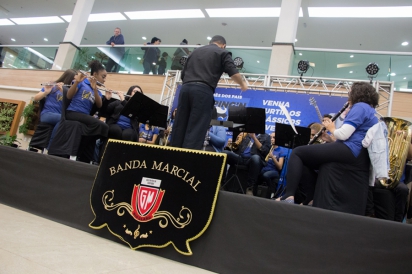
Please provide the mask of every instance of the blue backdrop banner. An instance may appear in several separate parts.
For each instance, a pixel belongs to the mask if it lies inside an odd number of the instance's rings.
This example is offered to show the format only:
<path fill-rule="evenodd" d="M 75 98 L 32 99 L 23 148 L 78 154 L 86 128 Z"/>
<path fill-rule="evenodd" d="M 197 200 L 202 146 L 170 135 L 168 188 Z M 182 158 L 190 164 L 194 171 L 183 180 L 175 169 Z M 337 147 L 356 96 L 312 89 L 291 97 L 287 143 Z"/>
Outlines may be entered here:
<path fill-rule="evenodd" d="M 339 111 L 347 101 L 347 97 L 321 95 L 315 94 L 307 94 L 275 91 L 249 90 L 242 92 L 238 89 L 228 88 L 217 88 L 214 94 L 215 104 L 218 114 L 219 120 L 227 120 L 228 116 L 228 109 L 232 106 L 239 106 L 260 108 L 264 108 L 266 113 L 266 133 L 270 134 L 275 131 L 275 123 L 289 124 L 285 115 L 279 106 L 284 105 L 290 114 L 292 121 L 296 126 L 307 126 L 314 122 L 320 122 L 315 104 L 318 107 L 320 115 L 329 114 L 333 114 Z M 176 92 L 176 98 L 173 103 L 172 110 L 177 108 L 180 85 Z"/>

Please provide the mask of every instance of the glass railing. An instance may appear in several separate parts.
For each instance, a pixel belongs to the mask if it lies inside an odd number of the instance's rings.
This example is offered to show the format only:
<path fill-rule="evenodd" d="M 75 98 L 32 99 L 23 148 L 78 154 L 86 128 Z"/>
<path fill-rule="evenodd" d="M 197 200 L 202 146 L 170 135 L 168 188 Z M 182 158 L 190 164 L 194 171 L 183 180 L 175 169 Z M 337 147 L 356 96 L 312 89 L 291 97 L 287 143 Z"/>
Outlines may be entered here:
<path fill-rule="evenodd" d="M 334 51 L 322 49 L 296 49 L 291 75 L 300 75 L 297 69 L 298 61 L 305 60 L 310 62 L 310 67 L 304 76 L 361 80 L 368 80 L 369 78 L 365 68 L 371 63 L 376 63 L 379 68 L 379 73 L 372 79 L 382 81 L 394 81 L 396 90 L 404 90 L 408 89 L 408 83 L 412 83 L 412 53 L 403 53 L 367 52 L 341 51 Z"/>
<path fill-rule="evenodd" d="M 1 45 L 2 49 L 1 54 L 0 61 L 2 61 L 2 67 L 6 68 L 23 69 L 51 69 L 53 64 L 56 52 L 57 52 L 58 46 L 7 46 Z"/>
<path fill-rule="evenodd" d="M 312 66 L 302 77 L 317 77 L 362 80 L 369 80 L 365 69 L 368 64 L 373 62 L 378 63 L 380 70 L 374 79 L 382 81 L 394 81 L 396 90 L 405 90 L 412 89 L 412 53 L 398 52 L 358 52 L 347 50 L 313 49 L 295 48 L 293 64 L 290 74 L 294 76 L 300 75 L 297 70 L 297 65 L 300 60 L 308 60 Z M 110 57 L 117 65 L 111 69 L 114 72 L 132 74 L 144 74 L 143 59 L 145 52 L 143 45 L 126 45 L 121 58 L 117 52 L 118 48 L 112 48 L 106 45 L 92 45 L 86 46 L 82 45 L 76 53 L 72 63 L 72 69 L 87 69 L 88 62 L 95 59 L 100 61 L 107 66 Z M 4 45 L 0 58 L 3 62 L 3 68 L 26 69 L 51 69 L 58 46 L 10 46 Z M 227 47 L 232 53 L 232 58 L 241 57 L 244 63 L 239 70 L 244 73 L 251 74 L 267 74 L 272 48 L 268 47 Z M 180 68 L 179 58 L 194 50 L 199 46 L 175 46 L 159 45 L 158 49 L 166 64 L 165 71 L 172 69 Z M 149 50 L 154 50 L 153 47 L 144 47 Z M 156 67 L 159 68 L 159 62 Z"/>

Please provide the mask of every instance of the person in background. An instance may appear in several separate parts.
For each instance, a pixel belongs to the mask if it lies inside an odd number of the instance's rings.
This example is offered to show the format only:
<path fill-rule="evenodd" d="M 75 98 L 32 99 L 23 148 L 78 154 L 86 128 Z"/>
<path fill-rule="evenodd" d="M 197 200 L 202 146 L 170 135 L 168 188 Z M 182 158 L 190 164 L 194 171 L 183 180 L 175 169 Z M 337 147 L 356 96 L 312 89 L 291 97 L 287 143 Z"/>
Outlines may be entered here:
<path fill-rule="evenodd" d="M 121 33 L 121 29 L 117 27 L 114 31 L 114 35 L 106 42 L 107 45 L 111 45 L 110 52 L 110 54 L 113 56 L 109 56 L 109 59 L 107 63 L 106 68 L 107 72 L 119 72 L 120 67 L 120 63 L 123 57 L 125 52 L 125 48 L 123 46 L 119 46 L 119 45 L 123 45 L 125 44 L 124 40 L 124 36 Z"/>
<path fill-rule="evenodd" d="M 270 134 L 271 142 L 271 149 L 267 157 L 267 165 L 262 168 L 260 172 L 260 175 L 268 187 L 267 198 L 272 198 L 276 191 L 277 183 L 279 179 L 281 170 L 282 170 L 285 158 L 287 154 L 286 149 L 280 147 L 275 144 L 275 134 L 274 132 Z M 253 193 L 256 197 L 257 193 L 257 183 L 253 187 Z"/>
<path fill-rule="evenodd" d="M 168 57 L 168 53 L 163 51 L 162 56 L 158 62 L 159 63 L 157 63 L 159 67 L 158 68 L 158 75 L 164 75 L 165 73 L 166 68 L 167 66 L 167 62 L 166 62 Z"/>
<path fill-rule="evenodd" d="M 158 74 L 157 67 L 157 63 L 160 57 L 160 51 L 157 47 L 142 47 L 141 49 L 145 51 L 143 58 L 143 65 L 144 69 L 143 74 L 149 74 L 151 70 L 154 76 Z M 158 45 L 161 43 L 161 39 L 157 38 L 158 37 L 153 37 L 150 43 L 144 43 L 145 46 L 148 45 Z"/>
<path fill-rule="evenodd" d="M 155 127 L 151 125 L 149 120 L 147 120 L 145 124 L 141 124 L 139 131 L 139 142 L 143 143 L 154 144 L 156 143 L 157 138 L 159 134 L 159 130 L 158 127 Z"/>
<path fill-rule="evenodd" d="M 183 65 L 180 64 L 180 59 L 184 56 L 188 56 L 189 54 L 189 49 L 187 48 L 177 48 L 173 55 L 172 60 L 173 60 L 172 62 L 171 69 L 174 70 L 181 70 L 183 69 Z M 189 42 L 185 39 L 183 39 L 183 41 L 179 44 L 182 45 L 187 45 L 188 43 Z"/>

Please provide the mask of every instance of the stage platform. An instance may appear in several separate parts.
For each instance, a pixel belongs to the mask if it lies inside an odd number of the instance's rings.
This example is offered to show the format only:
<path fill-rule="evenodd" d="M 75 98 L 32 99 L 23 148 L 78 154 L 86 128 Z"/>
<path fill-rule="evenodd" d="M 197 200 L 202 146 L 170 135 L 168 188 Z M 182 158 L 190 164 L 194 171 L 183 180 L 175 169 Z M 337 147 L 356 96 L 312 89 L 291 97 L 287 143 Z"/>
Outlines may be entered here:
<path fill-rule="evenodd" d="M 281 203 L 265 199 L 222 191 L 219 194 L 214 217 L 207 231 L 198 239 L 191 242 L 193 256 L 180 255 L 171 245 L 163 249 L 143 248 L 139 250 L 218 273 L 410 273 L 412 269 L 411 251 L 412 233 L 412 226 L 388 221 L 346 214 L 308 207 Z M 16 208 L 89 233 L 115 241 L 120 245 L 126 245 L 106 230 L 93 230 L 87 226 L 94 218 L 90 206 L 90 193 L 98 167 L 74 161 L 8 147 L 0 146 L 0 203 Z"/>

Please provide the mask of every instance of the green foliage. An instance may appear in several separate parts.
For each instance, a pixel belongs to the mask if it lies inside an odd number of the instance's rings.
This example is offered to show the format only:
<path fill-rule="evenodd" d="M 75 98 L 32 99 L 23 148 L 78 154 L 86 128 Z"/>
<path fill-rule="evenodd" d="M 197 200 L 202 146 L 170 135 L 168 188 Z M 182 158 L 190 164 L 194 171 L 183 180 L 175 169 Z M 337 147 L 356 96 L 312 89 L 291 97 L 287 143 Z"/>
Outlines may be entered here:
<path fill-rule="evenodd" d="M 5 132 L 10 130 L 17 107 L 17 105 L 11 103 L 1 102 L 0 103 L 0 131 L 1 131 Z"/>
<path fill-rule="evenodd" d="M 31 104 L 28 104 L 24 109 L 22 115 L 23 120 L 24 118 L 24 122 L 23 124 L 19 126 L 19 133 L 26 134 L 27 134 L 28 130 L 29 130 L 29 126 L 32 121 L 33 113 L 34 115 L 34 109 L 35 107 L 32 102 Z"/>
<path fill-rule="evenodd" d="M 10 132 L 8 132 L 4 135 L 1 135 L 0 138 L 0 145 L 8 146 L 17 145 L 21 143 L 17 140 L 17 136 L 16 135 L 10 136 Z"/>
<path fill-rule="evenodd" d="M 78 70 L 87 70 L 88 63 L 91 59 L 91 55 L 89 52 L 89 48 L 83 48 L 78 51 L 78 52 L 75 64 L 73 65 L 73 69 Z"/>

